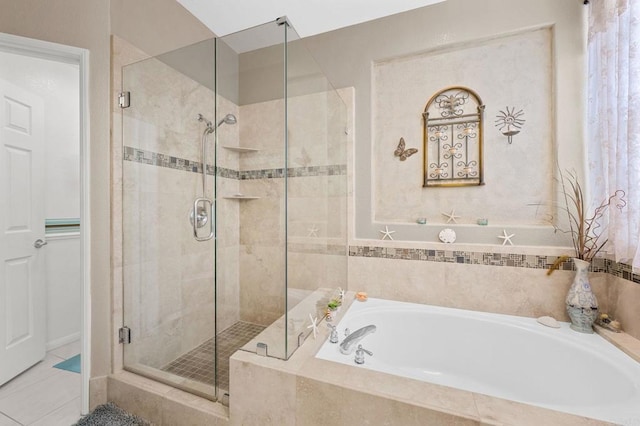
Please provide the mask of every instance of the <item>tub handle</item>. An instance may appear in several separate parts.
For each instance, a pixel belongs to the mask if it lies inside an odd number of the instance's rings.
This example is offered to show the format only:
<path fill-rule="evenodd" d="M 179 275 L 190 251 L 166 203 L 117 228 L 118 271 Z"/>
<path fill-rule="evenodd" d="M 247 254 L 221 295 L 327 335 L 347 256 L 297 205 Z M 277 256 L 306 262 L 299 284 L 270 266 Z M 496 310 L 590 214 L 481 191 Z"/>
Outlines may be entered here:
<path fill-rule="evenodd" d="M 355 357 L 354 359 L 355 363 L 360 365 L 365 363 L 365 359 L 364 356 L 365 353 L 370 356 L 373 356 L 373 352 L 363 348 L 362 345 L 358 345 L 358 347 L 355 353 Z"/>
<path fill-rule="evenodd" d="M 330 324 L 327 324 L 327 325 L 331 330 L 330 336 L 329 338 L 329 342 L 334 344 L 337 343 L 338 343 L 339 339 L 338 333 L 336 328 L 337 327 Z"/>

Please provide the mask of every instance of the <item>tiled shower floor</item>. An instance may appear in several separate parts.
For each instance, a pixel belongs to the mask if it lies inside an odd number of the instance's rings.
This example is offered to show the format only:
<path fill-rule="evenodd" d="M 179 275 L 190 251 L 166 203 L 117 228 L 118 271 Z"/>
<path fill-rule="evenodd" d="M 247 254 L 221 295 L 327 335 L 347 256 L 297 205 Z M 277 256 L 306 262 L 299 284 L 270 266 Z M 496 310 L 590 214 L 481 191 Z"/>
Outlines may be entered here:
<path fill-rule="evenodd" d="M 215 351 L 214 339 L 212 338 L 199 346 L 166 365 L 162 370 L 182 377 L 195 380 L 215 387 L 214 355 Z M 235 352 L 264 330 L 265 326 L 239 321 L 218 334 L 218 388 L 223 392 L 229 390 L 229 358 Z"/>

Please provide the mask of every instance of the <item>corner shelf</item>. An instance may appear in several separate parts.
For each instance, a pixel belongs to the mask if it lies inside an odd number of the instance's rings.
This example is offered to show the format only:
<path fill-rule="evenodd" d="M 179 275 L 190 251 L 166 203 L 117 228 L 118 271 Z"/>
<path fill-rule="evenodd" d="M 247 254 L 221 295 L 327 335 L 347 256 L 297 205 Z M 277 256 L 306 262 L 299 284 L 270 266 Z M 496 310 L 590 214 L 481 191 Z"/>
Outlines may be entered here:
<path fill-rule="evenodd" d="M 261 198 L 257 196 L 252 196 L 240 194 L 235 194 L 231 195 L 227 195 L 222 197 L 222 198 L 227 199 L 248 200 L 252 200 Z"/>
<path fill-rule="evenodd" d="M 260 149 L 246 147 L 236 146 L 230 146 L 224 145 L 221 147 L 235 152 L 240 153 L 258 152 L 259 150 Z"/>

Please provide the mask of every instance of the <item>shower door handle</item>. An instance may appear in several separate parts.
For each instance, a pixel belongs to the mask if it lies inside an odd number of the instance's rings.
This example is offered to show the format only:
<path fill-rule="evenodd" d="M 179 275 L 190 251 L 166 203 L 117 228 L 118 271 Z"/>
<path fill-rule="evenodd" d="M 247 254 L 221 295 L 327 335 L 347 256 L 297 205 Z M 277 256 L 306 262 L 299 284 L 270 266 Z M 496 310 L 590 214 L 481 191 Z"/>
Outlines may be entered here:
<path fill-rule="evenodd" d="M 193 210 L 195 214 L 193 222 L 193 230 L 194 238 L 198 241 L 208 241 L 214 237 L 214 222 L 212 217 L 208 218 L 209 228 L 209 234 L 202 237 L 198 235 L 197 227 L 198 220 L 196 220 L 197 214 L 199 207 L 202 207 L 206 215 L 208 210 L 210 216 L 212 216 L 213 212 L 213 203 L 211 199 L 201 197 L 194 200 Z"/>

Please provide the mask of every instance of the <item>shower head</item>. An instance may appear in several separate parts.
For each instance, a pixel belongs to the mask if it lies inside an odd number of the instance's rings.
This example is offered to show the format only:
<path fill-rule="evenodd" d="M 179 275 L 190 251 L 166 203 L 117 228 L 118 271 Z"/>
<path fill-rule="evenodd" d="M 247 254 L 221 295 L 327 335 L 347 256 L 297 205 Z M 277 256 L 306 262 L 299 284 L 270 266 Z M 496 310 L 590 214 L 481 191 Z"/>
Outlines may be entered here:
<path fill-rule="evenodd" d="M 237 123 L 237 119 L 235 115 L 231 114 L 227 114 L 224 118 L 217 123 L 216 128 L 223 124 L 223 123 L 226 124 L 233 125 Z"/>

